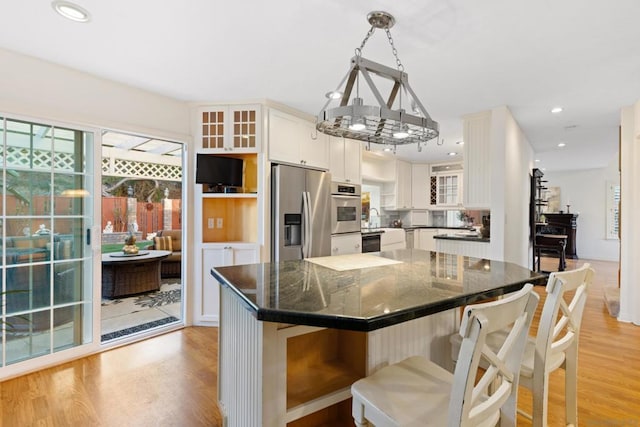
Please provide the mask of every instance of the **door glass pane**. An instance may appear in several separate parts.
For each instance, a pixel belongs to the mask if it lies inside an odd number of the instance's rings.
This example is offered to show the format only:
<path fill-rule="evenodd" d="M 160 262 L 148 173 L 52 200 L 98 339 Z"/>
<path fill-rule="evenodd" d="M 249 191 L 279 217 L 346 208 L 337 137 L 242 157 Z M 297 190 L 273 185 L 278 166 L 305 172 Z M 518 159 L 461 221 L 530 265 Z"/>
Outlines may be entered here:
<path fill-rule="evenodd" d="M 92 283 L 91 250 L 85 239 L 85 231 L 91 227 L 93 214 L 90 192 L 93 179 L 86 160 L 92 158 L 93 134 L 85 131 L 8 119 L 1 123 L 2 180 L 1 185 L 2 262 L 1 281 L 6 303 L 2 309 L 0 320 L 4 323 L 1 366 L 49 354 L 62 349 L 91 342 Z"/>

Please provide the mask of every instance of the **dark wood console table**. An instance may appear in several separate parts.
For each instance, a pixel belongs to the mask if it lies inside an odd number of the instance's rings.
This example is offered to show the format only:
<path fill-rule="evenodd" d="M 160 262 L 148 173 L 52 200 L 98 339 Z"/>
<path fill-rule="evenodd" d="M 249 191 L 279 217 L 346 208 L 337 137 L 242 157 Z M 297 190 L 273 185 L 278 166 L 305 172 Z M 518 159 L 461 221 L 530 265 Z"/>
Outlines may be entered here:
<path fill-rule="evenodd" d="M 545 213 L 543 214 L 546 219 L 546 223 L 536 223 L 536 235 L 542 234 L 547 235 L 562 235 L 566 236 L 566 240 L 565 257 L 573 259 L 577 259 L 576 241 L 577 223 L 578 213 Z"/>

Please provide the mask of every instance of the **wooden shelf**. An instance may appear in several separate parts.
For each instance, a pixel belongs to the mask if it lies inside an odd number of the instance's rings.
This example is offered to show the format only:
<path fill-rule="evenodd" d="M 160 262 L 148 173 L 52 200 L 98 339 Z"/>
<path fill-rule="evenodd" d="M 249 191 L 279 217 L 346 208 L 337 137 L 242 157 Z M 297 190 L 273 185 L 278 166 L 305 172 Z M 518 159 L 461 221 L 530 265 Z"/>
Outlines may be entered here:
<path fill-rule="evenodd" d="M 202 198 L 213 198 L 234 199 L 236 198 L 255 199 L 258 197 L 258 193 L 206 193 L 202 192 Z"/>
<path fill-rule="evenodd" d="M 237 241 L 242 242 L 257 242 L 258 236 L 258 208 L 257 197 L 208 197 L 202 199 L 202 243 L 208 243 Z M 214 228 L 208 228 L 209 217 L 214 220 Z M 222 227 L 218 228 L 218 220 L 222 220 Z"/>
<path fill-rule="evenodd" d="M 320 410 L 294 421 L 287 423 L 287 427 L 348 427 L 353 427 L 354 425 L 351 411 L 352 399 L 350 398 L 324 409 Z"/>
<path fill-rule="evenodd" d="M 287 409 L 295 408 L 312 401 L 342 390 L 348 390 L 352 383 L 366 375 L 366 334 L 361 332 L 331 329 L 324 329 L 287 338 Z"/>

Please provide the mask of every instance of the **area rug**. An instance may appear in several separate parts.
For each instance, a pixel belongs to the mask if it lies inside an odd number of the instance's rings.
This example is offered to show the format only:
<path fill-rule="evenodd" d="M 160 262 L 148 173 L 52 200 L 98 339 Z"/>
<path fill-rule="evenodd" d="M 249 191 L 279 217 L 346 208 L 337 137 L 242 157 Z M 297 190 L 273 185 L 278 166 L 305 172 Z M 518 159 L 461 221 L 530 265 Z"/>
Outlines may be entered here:
<path fill-rule="evenodd" d="M 102 314 L 101 315 L 102 323 L 101 338 L 103 342 L 109 340 L 122 337 L 166 324 L 179 321 L 181 317 L 182 308 L 181 299 L 181 284 L 176 281 L 163 283 L 159 291 L 122 298 L 110 299 L 103 298 L 101 305 Z"/>

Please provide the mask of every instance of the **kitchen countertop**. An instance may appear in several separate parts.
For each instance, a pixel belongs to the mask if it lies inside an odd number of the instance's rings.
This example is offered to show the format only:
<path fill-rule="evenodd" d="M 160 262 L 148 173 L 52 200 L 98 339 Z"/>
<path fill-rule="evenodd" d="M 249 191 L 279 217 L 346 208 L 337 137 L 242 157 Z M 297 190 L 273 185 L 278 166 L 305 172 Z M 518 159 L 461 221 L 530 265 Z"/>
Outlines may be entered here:
<path fill-rule="evenodd" d="M 435 235 L 434 238 L 437 239 L 455 240 L 475 242 L 482 242 L 489 243 L 491 238 L 484 238 L 479 235 L 475 236 L 471 235 L 465 236 L 452 233 L 445 234 Z"/>
<path fill-rule="evenodd" d="M 458 227 L 438 226 L 405 226 L 407 227 L 402 227 L 407 230 L 424 229 L 443 229 L 462 230 L 468 230 L 471 228 L 467 227 Z"/>
<path fill-rule="evenodd" d="M 384 229 L 380 228 L 376 228 L 368 229 L 364 228 L 362 229 L 361 230 L 361 234 L 364 235 L 377 235 L 381 234 L 385 232 Z"/>
<path fill-rule="evenodd" d="M 511 263 L 477 259 L 414 249 L 402 249 L 365 254 L 328 257 L 334 259 L 300 260 L 212 268 L 211 273 L 220 283 L 233 291 L 252 315 L 261 321 L 317 326 L 360 331 L 370 331 L 497 296 L 520 289 L 527 282 L 545 283 L 546 276 Z M 350 261 L 341 263 L 340 257 L 350 257 Z M 441 265 L 451 266 L 445 271 Z M 461 262 L 462 268 L 454 267 Z M 369 257 L 382 257 L 376 260 Z"/>

